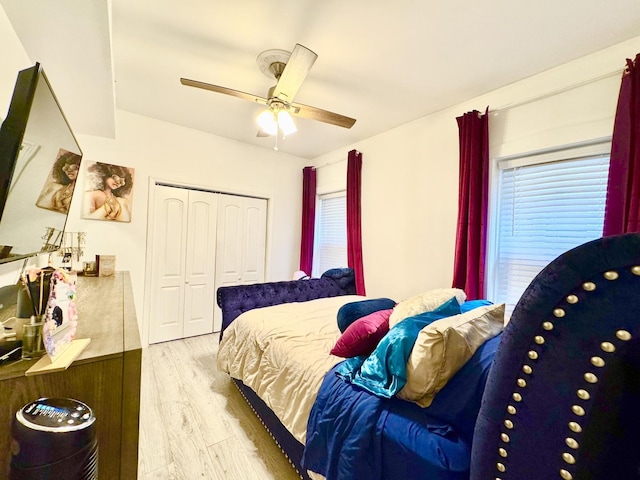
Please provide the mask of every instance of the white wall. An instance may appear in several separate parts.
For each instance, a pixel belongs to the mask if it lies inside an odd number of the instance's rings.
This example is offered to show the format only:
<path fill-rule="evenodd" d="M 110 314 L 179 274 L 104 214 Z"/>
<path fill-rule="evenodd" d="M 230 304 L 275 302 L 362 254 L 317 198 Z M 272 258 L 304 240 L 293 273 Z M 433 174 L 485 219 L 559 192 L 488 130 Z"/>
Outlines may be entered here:
<path fill-rule="evenodd" d="M 457 218 L 458 174 L 458 132 L 456 117 L 474 109 L 484 112 L 485 106 L 490 106 L 490 154 L 493 160 L 500 157 L 597 139 L 611 135 L 621 76 L 627 58 L 633 58 L 640 50 L 640 37 L 631 40 L 516 83 L 342 149 L 313 159 L 318 168 L 318 188 L 327 191 L 344 188 L 347 152 L 354 148 L 363 153 L 362 188 L 362 220 L 364 271 L 368 296 L 387 296 L 399 300 L 428 289 L 450 286 L 452 281 L 455 233 Z"/>
<path fill-rule="evenodd" d="M 87 260 L 98 254 L 115 254 L 117 258 L 117 269 L 131 271 L 138 314 L 140 321 L 144 295 L 149 179 L 231 193 L 255 196 L 269 199 L 266 280 L 287 280 L 298 267 L 300 233 L 302 172 L 305 162 L 299 158 L 248 145 L 122 111 L 117 111 L 116 140 L 80 135 L 78 139 L 86 160 L 112 163 L 135 168 L 132 222 L 126 223 L 81 219 L 82 193 L 77 190 L 70 210 L 67 231 L 87 231 Z M 78 180 L 79 189 L 83 190 L 85 168 Z"/>
<path fill-rule="evenodd" d="M 4 119 L 10 102 L 14 84 L 19 70 L 32 65 L 20 41 L 15 33 L 11 24 L 3 8 L 0 5 L 0 44 L 2 47 L 2 54 L 0 57 L 0 119 Z"/>
<path fill-rule="evenodd" d="M 131 271 L 135 300 L 139 323 L 143 318 L 149 178 L 230 193 L 257 196 L 269 199 L 266 280 L 287 280 L 298 267 L 301 209 L 302 169 L 307 162 L 300 158 L 248 145 L 122 111 L 116 111 L 116 139 L 82 135 L 76 135 L 86 161 L 97 161 L 135 168 L 132 223 L 81 219 L 81 211 L 86 164 L 81 170 L 70 211 L 66 231 L 87 231 L 86 251 L 83 260 L 92 260 L 96 254 L 114 254 L 117 258 L 117 269 Z M 2 8 L 0 8 L 0 44 L 4 48 L 0 62 L 0 118 L 6 114 L 18 71 L 33 65 L 18 40 Z M 0 286 L 17 282 L 21 261 L 0 266 Z M 29 265 L 46 263 L 46 259 L 30 260 Z M 55 265 L 59 265 L 59 259 L 54 257 Z"/>
<path fill-rule="evenodd" d="M 87 233 L 86 252 L 82 260 L 91 260 L 98 254 L 115 254 L 117 270 L 130 270 L 139 322 L 143 321 L 148 202 L 150 178 L 167 182 L 224 192 L 257 196 L 269 199 L 266 279 L 271 280 L 287 280 L 298 267 L 300 232 L 300 206 L 303 160 L 298 158 L 243 144 L 182 127 L 117 110 L 117 139 L 77 135 L 84 154 L 83 161 L 96 161 L 116 164 L 135 168 L 132 222 L 128 223 L 81 219 L 85 169 L 81 169 L 66 228 L 70 232 L 82 231 Z M 5 271 L 21 267 L 22 261 L 5 267 Z M 9 284 L 18 278 L 12 270 L 7 278 Z M 53 260 L 59 265 L 59 258 Z"/>
<path fill-rule="evenodd" d="M 609 74 L 623 68 L 627 57 L 633 58 L 640 49 L 639 37 L 415 121 L 345 148 L 314 159 L 314 165 L 333 164 L 318 170 L 318 190 L 329 191 L 344 188 L 347 152 L 353 148 L 363 152 L 363 231 L 364 267 L 368 296 L 388 296 L 400 300 L 418 292 L 451 284 L 457 211 L 458 161 L 458 132 L 455 118 L 469 110 L 490 108 L 490 138 L 492 158 L 605 137 L 611 134 L 620 78 Z M 132 224 L 80 220 L 78 199 L 72 205 L 69 229 L 88 230 L 88 253 L 115 253 L 118 258 L 118 268 L 132 270 L 138 310 L 142 304 L 148 177 L 155 177 L 241 193 L 256 193 L 273 197 L 270 228 L 268 278 L 274 280 L 288 278 L 297 267 L 298 259 L 302 160 L 281 155 L 123 112 L 117 112 L 117 140 L 80 136 L 79 140 L 88 160 L 116 163 L 137 168 Z M 12 88 L 17 69 L 32 65 L 17 42 L 10 37 L 5 43 L 7 21 L 0 8 L 0 42 L 3 46 L 3 56 L 0 60 L 0 99 L 8 101 L 7 88 Z M 4 45 L 9 45 L 11 52 L 5 57 Z M 257 172 L 252 175 L 246 173 L 253 168 Z"/>
<path fill-rule="evenodd" d="M 11 24 L 6 15 L 4 9 L 0 7 L 0 45 L 2 45 L 2 55 L 0 55 L 0 121 L 5 118 L 11 98 L 18 71 L 32 65 L 23 47 L 15 33 Z M 23 262 L 15 262 L 5 265 L 0 265 L 0 286 L 3 286 L 16 283 L 19 278 L 19 272 L 15 266 L 21 267 Z"/>

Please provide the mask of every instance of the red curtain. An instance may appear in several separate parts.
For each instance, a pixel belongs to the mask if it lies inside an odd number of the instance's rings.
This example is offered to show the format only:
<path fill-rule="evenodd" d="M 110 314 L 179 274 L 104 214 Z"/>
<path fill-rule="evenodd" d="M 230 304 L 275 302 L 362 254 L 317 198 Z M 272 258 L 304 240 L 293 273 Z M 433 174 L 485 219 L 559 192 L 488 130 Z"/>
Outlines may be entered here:
<path fill-rule="evenodd" d="M 627 58 L 627 66 L 622 79 L 614 125 L 607 191 L 603 232 L 603 236 L 640 232 L 640 57 L 640 52 L 633 62 Z"/>
<path fill-rule="evenodd" d="M 363 265 L 362 250 L 361 217 L 361 182 L 362 154 L 355 150 L 348 152 L 347 177 L 347 193 L 346 197 L 347 205 L 347 244 L 348 266 L 354 270 L 356 287 L 356 293 L 359 295 L 365 295 L 365 289 Z"/>
<path fill-rule="evenodd" d="M 316 193 L 316 170 L 312 167 L 303 167 L 302 215 L 300 261 L 300 270 L 304 271 L 307 275 L 311 276 L 312 272 L 314 239 L 315 221 Z"/>
<path fill-rule="evenodd" d="M 485 296 L 484 276 L 485 272 L 486 235 L 488 204 L 489 154 L 488 141 L 488 106 L 484 115 L 475 110 L 457 118 L 459 133 L 459 180 L 458 213 L 454 264 L 453 287 L 463 289 L 469 299 L 479 299 Z"/>

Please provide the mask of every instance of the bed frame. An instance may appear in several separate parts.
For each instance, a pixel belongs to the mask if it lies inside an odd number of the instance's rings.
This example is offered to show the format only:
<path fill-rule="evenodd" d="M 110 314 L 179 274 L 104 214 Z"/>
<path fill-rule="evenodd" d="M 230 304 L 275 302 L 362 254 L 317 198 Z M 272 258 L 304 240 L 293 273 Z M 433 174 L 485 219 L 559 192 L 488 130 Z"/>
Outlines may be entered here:
<path fill-rule="evenodd" d="M 546 267 L 531 283 L 519 301 L 504 332 L 488 378 L 474 434 L 471 463 L 471 480 L 503 479 L 640 479 L 640 461 L 637 450 L 640 438 L 640 234 L 628 234 L 595 240 L 563 254 Z M 243 311 L 262 306 L 353 293 L 353 273 L 341 277 L 335 271 L 332 278 L 219 288 L 218 304 L 223 310 L 224 329 Z M 300 463 L 303 446 L 293 438 L 261 400 L 240 381 L 238 387 L 302 478 L 310 479 Z"/>
<path fill-rule="evenodd" d="M 236 286 L 220 287 L 217 291 L 217 302 L 222 311 L 222 327 L 220 338 L 224 335 L 224 330 L 242 313 L 251 309 L 287 303 L 308 301 L 314 299 L 355 294 L 355 279 L 353 270 L 348 268 L 327 270 L 320 278 L 306 279 Z M 232 379 L 234 383 L 279 447 L 303 480 L 311 480 L 301 465 L 304 446 L 290 434 L 277 417 L 255 393 L 252 389 L 244 385 L 240 380 Z"/>
<path fill-rule="evenodd" d="M 628 480 L 640 478 L 640 459 L 637 452 L 640 441 L 640 233 L 597 239 L 567 252 L 548 265 L 532 282 L 520 299 L 504 332 L 489 375 L 475 429 L 471 463 L 471 480 L 499 479 L 503 480 L 522 479 L 605 479 Z"/>

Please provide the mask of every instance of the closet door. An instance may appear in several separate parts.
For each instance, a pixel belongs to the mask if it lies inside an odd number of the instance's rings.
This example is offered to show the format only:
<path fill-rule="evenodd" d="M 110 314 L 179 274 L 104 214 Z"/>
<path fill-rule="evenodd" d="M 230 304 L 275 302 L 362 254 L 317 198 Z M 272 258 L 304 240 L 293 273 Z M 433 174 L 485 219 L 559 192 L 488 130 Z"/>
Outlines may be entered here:
<path fill-rule="evenodd" d="M 184 302 L 186 246 L 187 236 L 188 204 L 189 191 L 182 189 L 156 185 L 155 190 L 153 233 L 153 249 L 152 276 L 149 335 L 149 343 L 153 343 L 182 338 Z"/>
<path fill-rule="evenodd" d="M 218 222 L 216 252 L 216 289 L 222 286 L 237 285 L 242 280 L 243 225 L 242 202 L 242 198 L 234 196 L 221 194 L 218 200 Z"/>
<path fill-rule="evenodd" d="M 185 292 L 183 337 L 205 334 L 213 332 L 213 322 L 215 298 L 214 284 L 215 276 L 216 221 L 217 217 L 217 194 L 208 192 L 190 190 L 189 195 L 189 208 L 186 247 L 185 274 Z"/>
<path fill-rule="evenodd" d="M 241 283 L 245 284 L 263 282 L 265 271 L 266 235 L 266 199 L 244 198 L 243 207 L 243 239 L 244 243 L 243 247 L 241 263 L 242 267 Z"/>
<path fill-rule="evenodd" d="M 267 203 L 266 199 L 261 199 L 221 194 L 218 200 L 218 218 L 216 260 L 216 289 L 222 286 L 264 282 L 266 246 L 266 223 Z M 214 318 L 214 331 L 218 331 L 221 327 L 221 311 L 216 304 Z"/>
<path fill-rule="evenodd" d="M 151 288 L 152 294 L 150 309 L 149 344 L 213 332 L 213 320 L 215 297 L 215 264 L 217 195 L 213 193 L 156 185 L 155 190 Z"/>

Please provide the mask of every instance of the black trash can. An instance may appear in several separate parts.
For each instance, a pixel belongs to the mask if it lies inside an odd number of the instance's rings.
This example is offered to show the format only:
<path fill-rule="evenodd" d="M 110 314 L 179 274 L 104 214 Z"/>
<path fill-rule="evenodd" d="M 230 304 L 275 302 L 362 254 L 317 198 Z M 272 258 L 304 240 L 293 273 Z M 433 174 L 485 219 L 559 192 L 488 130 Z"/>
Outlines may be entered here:
<path fill-rule="evenodd" d="M 10 469 L 10 480 L 41 480 L 50 479 L 81 480 L 98 480 L 98 444 L 96 432 L 95 418 L 89 406 L 79 401 L 67 398 L 42 398 L 26 405 L 17 412 L 12 427 L 13 442 Z"/>

